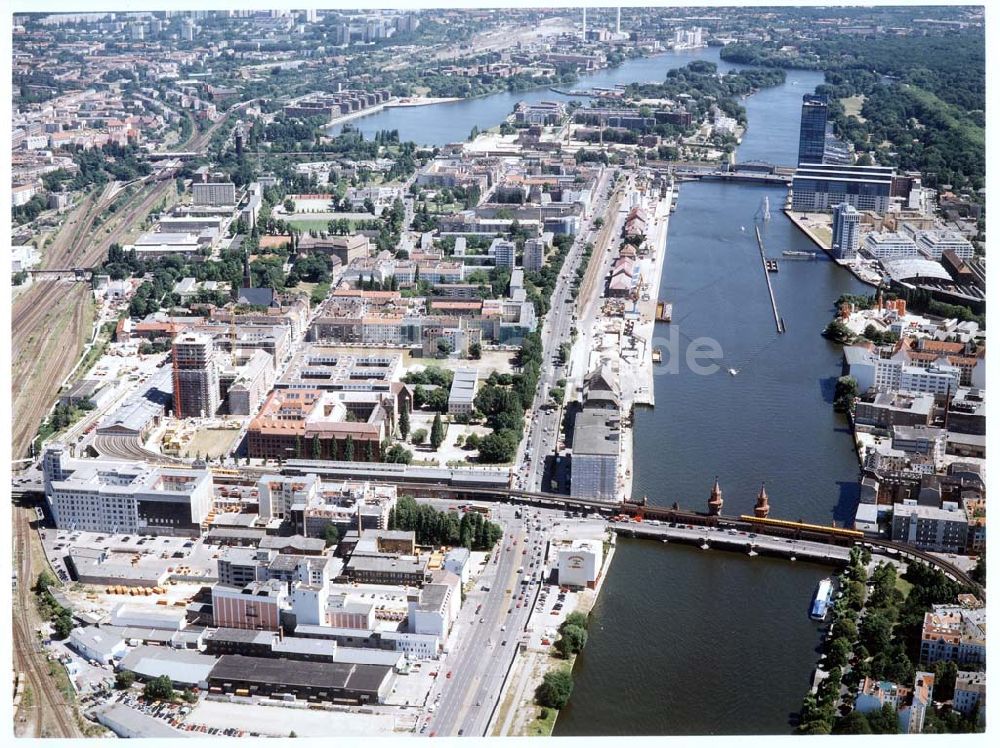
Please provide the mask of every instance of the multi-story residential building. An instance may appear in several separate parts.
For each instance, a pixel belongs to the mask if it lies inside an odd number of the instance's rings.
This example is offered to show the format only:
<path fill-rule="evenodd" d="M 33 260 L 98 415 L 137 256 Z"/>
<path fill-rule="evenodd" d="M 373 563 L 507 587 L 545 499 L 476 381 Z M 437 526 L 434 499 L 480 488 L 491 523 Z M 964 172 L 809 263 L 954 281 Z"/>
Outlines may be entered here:
<path fill-rule="evenodd" d="M 229 414 L 236 415 L 255 415 L 274 383 L 274 365 L 272 357 L 267 351 L 260 349 L 253 349 L 248 351 L 238 351 L 232 357 L 233 365 L 223 367 L 219 375 L 221 387 L 227 392 Z"/>
<path fill-rule="evenodd" d="M 913 240 L 901 233 L 895 232 L 871 232 L 866 236 L 862 245 L 862 252 L 873 259 L 882 260 L 888 260 L 906 258 L 914 258 L 918 256 L 917 245 Z"/>
<path fill-rule="evenodd" d="M 981 671 L 959 671 L 957 675 L 952 702 L 953 709 L 970 718 L 978 707 L 981 714 L 985 708 L 986 673 Z"/>
<path fill-rule="evenodd" d="M 894 504 L 892 523 L 892 539 L 910 544 L 922 550 L 946 553 L 960 553 L 965 550 L 968 536 L 968 519 L 964 509 L 954 502 L 945 502 L 939 507 L 918 505 L 915 501 L 909 500 L 907 502 Z"/>
<path fill-rule="evenodd" d="M 540 271 L 544 265 L 546 246 L 545 238 L 531 238 L 526 240 L 524 244 L 523 261 L 523 266 L 526 271 Z"/>
<path fill-rule="evenodd" d="M 932 705 L 935 676 L 931 673 L 917 671 L 912 688 L 887 681 L 879 681 L 866 677 L 860 685 L 855 702 L 855 709 L 864 714 L 880 711 L 885 704 L 892 706 L 897 715 L 900 732 L 904 734 L 920 734 L 923 730 L 927 708 Z"/>
<path fill-rule="evenodd" d="M 63 446 L 56 444 L 48 447 L 43 458 L 43 473 L 46 499 L 56 526 L 61 529 L 108 533 L 143 533 L 155 535 L 197 536 L 213 504 L 212 478 L 210 471 L 152 467 L 142 464 L 87 459 L 79 460 L 68 457 Z"/>
<path fill-rule="evenodd" d="M 894 171 L 891 167 L 865 166 L 849 166 L 833 164 L 807 163 L 797 167 L 793 181 L 792 209 L 798 211 L 828 211 L 838 204 L 846 203 L 861 211 L 873 211 L 882 215 L 887 211 L 890 203 L 892 180 Z"/>
<path fill-rule="evenodd" d="M 984 665 L 986 656 L 986 628 L 985 619 L 986 611 L 981 601 L 970 595 L 961 595 L 957 605 L 934 605 L 932 611 L 925 614 L 921 637 L 920 664 L 932 665 L 939 661 L 954 661 L 961 665 Z"/>
<path fill-rule="evenodd" d="M 974 253 L 974 246 L 961 234 L 954 231 L 919 231 L 916 237 L 916 245 L 919 253 L 931 260 L 940 261 L 945 251 L 952 250 L 958 258 L 964 262 L 972 260 Z"/>
<path fill-rule="evenodd" d="M 502 267 L 511 268 L 515 267 L 516 261 L 516 246 L 513 242 L 501 239 L 495 239 L 489 249 L 489 254 L 493 256 L 496 267 Z"/>
<path fill-rule="evenodd" d="M 173 389 L 175 413 L 177 417 L 211 417 L 218 411 L 220 400 L 219 372 L 215 358 L 213 341 L 210 336 L 198 333 L 185 332 L 175 338 L 172 348 L 173 372 Z"/>
<path fill-rule="evenodd" d="M 854 206 L 848 203 L 841 203 L 834 206 L 833 219 L 832 252 L 834 256 L 840 259 L 854 259 L 861 244 L 860 231 L 860 222 L 861 214 Z"/>
<path fill-rule="evenodd" d="M 933 356 L 929 362 L 917 357 L 915 361 L 909 350 L 902 347 L 876 349 L 868 345 L 854 345 L 844 347 L 845 371 L 857 381 L 859 392 L 874 390 L 881 392 L 898 391 L 910 393 L 926 393 L 945 396 L 958 391 L 963 371 L 943 357 Z"/>

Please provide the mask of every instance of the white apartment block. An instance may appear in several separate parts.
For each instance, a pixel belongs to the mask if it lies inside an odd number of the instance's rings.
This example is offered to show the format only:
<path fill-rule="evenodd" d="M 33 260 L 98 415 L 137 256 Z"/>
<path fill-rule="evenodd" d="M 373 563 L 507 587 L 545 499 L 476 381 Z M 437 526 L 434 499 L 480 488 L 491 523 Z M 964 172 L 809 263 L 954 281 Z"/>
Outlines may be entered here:
<path fill-rule="evenodd" d="M 901 233 L 895 232 L 871 232 L 865 238 L 862 245 L 862 251 L 868 256 L 874 259 L 883 260 L 906 258 L 915 258 L 919 256 L 917 246 L 915 242 Z"/>
<path fill-rule="evenodd" d="M 931 260 L 940 261 L 944 252 L 950 249 L 955 252 L 959 259 L 966 262 L 972 259 L 974 254 L 974 246 L 958 232 L 952 231 L 922 231 L 917 234 L 916 243 L 918 251 L 924 256 Z"/>

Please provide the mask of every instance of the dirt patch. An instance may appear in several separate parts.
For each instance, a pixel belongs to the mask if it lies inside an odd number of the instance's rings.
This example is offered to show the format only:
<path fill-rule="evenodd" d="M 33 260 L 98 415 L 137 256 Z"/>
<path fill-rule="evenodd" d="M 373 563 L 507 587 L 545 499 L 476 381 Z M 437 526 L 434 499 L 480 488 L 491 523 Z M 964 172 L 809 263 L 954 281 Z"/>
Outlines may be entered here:
<path fill-rule="evenodd" d="M 216 458 L 229 453 L 233 447 L 233 443 L 240 432 L 234 429 L 218 429 L 206 428 L 198 431 L 182 450 L 182 457 L 189 457 Z"/>

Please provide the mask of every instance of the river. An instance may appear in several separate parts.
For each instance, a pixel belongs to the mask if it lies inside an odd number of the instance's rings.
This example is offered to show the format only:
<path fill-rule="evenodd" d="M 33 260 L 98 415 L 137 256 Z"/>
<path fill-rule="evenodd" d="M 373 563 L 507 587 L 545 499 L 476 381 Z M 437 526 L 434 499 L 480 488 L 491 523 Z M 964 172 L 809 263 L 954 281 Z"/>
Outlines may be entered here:
<path fill-rule="evenodd" d="M 749 511 L 762 481 L 767 483 L 773 516 L 827 523 L 849 521 L 857 500 L 857 464 L 846 422 L 832 411 L 833 386 L 840 369 L 840 350 L 820 336 L 839 293 L 864 291 L 863 285 L 822 255 L 814 261 L 782 259 L 783 249 L 816 249 L 783 215 L 784 188 L 711 182 L 684 183 L 670 228 L 660 296 L 674 304 L 674 323 L 656 330 L 665 339 L 676 328 L 682 345 L 703 336 L 715 339 L 722 348 L 722 370 L 706 377 L 686 369 L 655 377 L 657 407 L 636 412 L 634 495 L 648 495 L 650 502 L 703 510 L 715 475 L 719 475 L 728 515 Z M 817 582 L 831 570 L 817 565 L 622 539 L 592 617 L 589 642 L 576 663 L 574 696 L 556 721 L 556 736 L 623 734 L 787 734 L 809 681 L 821 634 L 806 614 Z M 474 125 L 482 129 L 497 125 L 518 102 L 557 98 L 550 90 L 542 89 L 429 107 L 387 110 L 353 121 L 367 136 L 380 129 L 399 129 L 401 138 L 435 146 L 466 138 Z M 796 157 L 801 96 L 823 80 L 817 72 L 789 71 L 786 82 L 746 99 L 749 127 L 738 158 L 791 165 Z M 573 87 L 659 80 L 668 69 L 698 58 L 720 62 L 715 48 L 628 61 L 618 68 L 582 77 Z M 753 232 L 754 215 L 766 194 L 773 218 L 762 227 L 768 254 L 779 258 L 780 271 L 772 276 L 776 299 L 788 332 L 777 335 Z"/>
<path fill-rule="evenodd" d="M 647 495 L 651 503 L 703 510 L 715 475 L 719 476 L 728 515 L 751 511 L 761 483 L 766 481 L 772 516 L 840 524 L 850 519 L 857 501 L 857 464 L 847 423 L 830 407 L 841 358 L 840 349 L 820 336 L 839 293 L 863 291 L 863 285 L 822 255 L 812 261 L 783 259 L 783 249 L 816 249 L 782 214 L 786 189 L 715 182 L 683 183 L 676 213 L 672 216 L 660 296 L 671 302 L 681 345 L 704 336 L 718 341 L 723 355 L 721 371 L 705 377 L 686 369 L 655 377 L 657 407 L 636 412 L 633 495 Z M 557 721 L 555 735 L 636 734 L 788 734 L 808 684 L 821 635 L 806 613 L 816 584 L 831 571 L 820 566 L 640 541 L 621 541 L 593 616 L 589 641 L 575 666 L 575 693 Z M 790 71 L 785 83 L 747 99 L 749 129 L 738 151 L 739 159 L 793 165 L 796 157 L 801 96 L 823 80 L 818 72 Z M 754 217 L 764 196 L 769 197 L 772 218 L 761 227 L 768 256 L 779 257 L 779 272 L 772 275 L 776 302 L 788 332 L 777 334 L 753 231 Z M 671 327 L 661 326 L 656 333 L 666 338 Z"/>
<path fill-rule="evenodd" d="M 348 122 L 370 139 L 379 130 L 399 130 L 401 140 L 412 140 L 421 145 L 438 146 L 466 140 L 474 127 L 484 130 L 495 127 L 511 113 L 517 103 L 522 101 L 533 103 L 545 100 L 570 100 L 544 87 L 517 92 L 506 92 L 454 102 L 415 107 L 399 107 L 380 110 L 372 114 Z M 715 62 L 722 71 L 735 67 L 720 60 L 718 47 L 667 53 L 625 61 L 621 66 L 580 76 L 578 81 L 559 88 L 609 87 L 619 84 L 662 81 L 669 69 L 682 66 L 693 60 L 704 59 Z M 327 129 L 332 136 L 342 131 L 343 123 Z"/>

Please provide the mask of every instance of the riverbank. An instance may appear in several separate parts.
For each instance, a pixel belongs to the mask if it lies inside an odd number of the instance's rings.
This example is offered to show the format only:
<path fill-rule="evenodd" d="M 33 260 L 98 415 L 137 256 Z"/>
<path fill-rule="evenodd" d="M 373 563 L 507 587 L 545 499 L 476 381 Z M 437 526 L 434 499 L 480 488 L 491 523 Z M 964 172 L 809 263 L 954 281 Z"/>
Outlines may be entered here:
<path fill-rule="evenodd" d="M 404 97 L 397 100 L 385 103 L 386 108 L 395 108 L 424 106 L 462 101 L 465 99 L 459 97 Z"/>
<path fill-rule="evenodd" d="M 855 278 L 868 285 L 877 287 L 881 283 L 882 275 L 875 269 L 860 259 L 854 261 L 840 259 L 833 256 L 831 244 L 832 238 L 832 231 L 828 223 L 831 219 L 830 214 L 803 213 L 789 209 L 784 210 L 785 214 L 793 224 L 834 260 L 841 267 L 849 271 Z"/>
<path fill-rule="evenodd" d="M 569 660 L 553 655 L 553 645 L 534 645 L 535 629 L 542 628 L 540 639 L 548 622 L 529 619 L 529 644 L 515 664 L 500 696 L 500 708 L 488 734 L 493 737 L 516 736 L 549 737 L 554 729 L 560 710 L 545 707 L 545 717 L 541 718 L 542 708 L 535 701 L 535 692 L 548 671 L 568 667 L 571 673 L 579 656 L 574 655 Z M 597 581 L 594 588 L 581 590 L 575 597 L 576 605 L 571 609 L 565 609 L 558 622 L 550 624 L 554 628 L 572 612 L 579 612 L 589 616 L 599 597 L 615 554 L 615 537 L 612 533 Z"/>
<path fill-rule="evenodd" d="M 666 254 L 670 212 L 676 186 L 671 181 L 665 196 L 659 198 L 652 206 L 644 202 L 650 217 L 651 230 L 648 237 L 649 255 L 639 263 L 638 272 L 641 285 L 638 290 L 639 298 L 635 305 L 635 317 L 626 319 L 633 323 L 632 335 L 640 349 L 636 358 L 629 359 L 624 354 L 625 334 L 619 337 L 619 349 L 621 397 L 621 409 L 624 414 L 634 414 L 635 406 L 655 407 L 654 369 L 653 354 L 656 349 L 656 308 Z M 621 442 L 622 498 L 631 498 L 633 489 L 634 465 L 634 430 L 631 418 L 625 418 Z"/>

